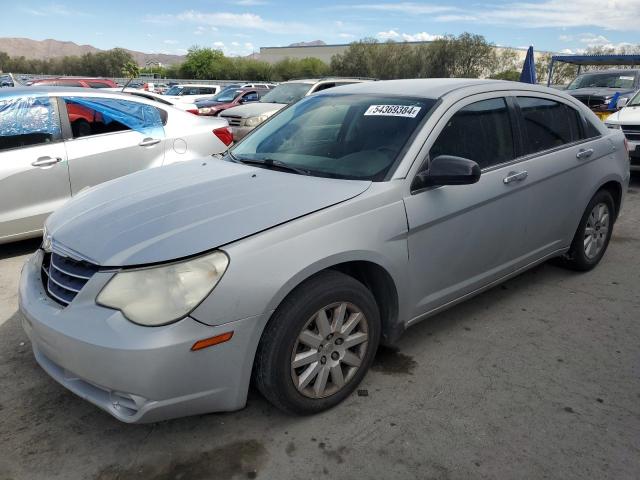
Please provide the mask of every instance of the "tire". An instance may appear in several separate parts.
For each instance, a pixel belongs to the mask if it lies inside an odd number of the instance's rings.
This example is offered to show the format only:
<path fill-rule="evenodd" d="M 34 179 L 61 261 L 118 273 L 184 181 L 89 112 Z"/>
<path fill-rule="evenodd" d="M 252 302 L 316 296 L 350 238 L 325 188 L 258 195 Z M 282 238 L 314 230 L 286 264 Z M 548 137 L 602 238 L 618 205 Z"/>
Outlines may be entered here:
<path fill-rule="evenodd" d="M 364 285 L 353 278 L 339 272 L 327 270 L 307 280 L 290 293 L 277 309 L 262 335 L 254 363 L 254 381 L 262 395 L 276 407 L 288 413 L 302 415 L 312 414 L 332 408 L 351 394 L 362 380 L 373 361 L 380 340 L 381 326 L 379 313 L 374 297 Z"/>
<path fill-rule="evenodd" d="M 601 260 L 608 246 L 611 236 L 616 215 L 614 200 L 611 194 L 605 190 L 600 190 L 594 196 L 589 203 L 582 217 L 569 250 L 561 259 L 561 264 L 568 268 L 579 271 L 588 271 L 594 268 Z"/>

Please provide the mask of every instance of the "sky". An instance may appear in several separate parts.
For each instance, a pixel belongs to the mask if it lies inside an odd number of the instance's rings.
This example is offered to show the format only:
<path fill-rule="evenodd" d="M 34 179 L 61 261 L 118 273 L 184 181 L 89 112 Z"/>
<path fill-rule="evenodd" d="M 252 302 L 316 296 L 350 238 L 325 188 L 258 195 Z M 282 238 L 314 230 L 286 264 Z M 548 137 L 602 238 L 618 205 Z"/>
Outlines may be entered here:
<path fill-rule="evenodd" d="M 320 40 L 330 44 L 350 42 L 367 37 L 400 41 L 431 40 L 445 34 L 478 33 L 497 45 L 524 48 L 532 44 L 537 50 L 571 53 L 578 53 L 591 46 L 640 45 L 640 0 L 477 0 L 473 1 L 441 0 L 417 2 L 363 1 L 343 2 L 331 0 L 314 1 L 236 0 L 194 0 L 186 1 L 138 0 L 97 2 L 70 0 L 22 0 L 17 2 L 1 1 L 0 36 L 66 40 L 107 49 L 118 46 L 150 53 L 184 54 L 194 45 L 221 49 L 228 55 L 247 55 L 267 46 L 284 46 L 294 42 Z"/>

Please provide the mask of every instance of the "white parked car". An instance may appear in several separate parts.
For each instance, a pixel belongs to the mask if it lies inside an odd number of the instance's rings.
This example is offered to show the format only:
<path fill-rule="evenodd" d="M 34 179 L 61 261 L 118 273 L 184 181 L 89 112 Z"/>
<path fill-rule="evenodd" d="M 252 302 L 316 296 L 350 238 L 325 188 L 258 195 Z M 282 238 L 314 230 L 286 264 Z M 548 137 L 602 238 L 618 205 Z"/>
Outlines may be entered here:
<path fill-rule="evenodd" d="M 614 129 L 621 129 L 627 140 L 629 149 L 630 169 L 633 171 L 640 171 L 640 90 L 627 102 L 625 97 L 618 102 L 618 106 L 625 107 L 611 115 L 607 118 L 605 123 L 607 127 Z"/>
<path fill-rule="evenodd" d="M 133 88 L 110 88 L 105 90 L 133 95 L 139 97 L 144 98 L 158 102 L 162 104 L 171 106 L 193 114 L 198 115 L 198 107 L 193 103 L 188 103 L 153 91 L 149 91 Z"/>
<path fill-rule="evenodd" d="M 226 120 L 215 118 L 203 118 L 142 98 L 95 89 L 34 86 L 36 87 L 0 89 L 0 243 L 41 235 L 44 220 L 67 200 L 88 188 L 106 181 L 140 170 L 224 152 L 233 139 Z"/>
<path fill-rule="evenodd" d="M 190 103 L 194 103 L 198 100 L 204 98 L 217 94 L 221 89 L 220 85 L 198 84 L 179 84 L 171 87 L 165 92 L 164 96 L 181 102 Z"/>

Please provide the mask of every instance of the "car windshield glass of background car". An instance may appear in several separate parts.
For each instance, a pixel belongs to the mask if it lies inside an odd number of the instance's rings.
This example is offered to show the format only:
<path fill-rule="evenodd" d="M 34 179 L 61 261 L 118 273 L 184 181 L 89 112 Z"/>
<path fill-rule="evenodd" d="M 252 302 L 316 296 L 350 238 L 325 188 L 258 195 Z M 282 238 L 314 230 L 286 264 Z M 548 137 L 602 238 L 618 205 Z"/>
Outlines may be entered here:
<path fill-rule="evenodd" d="M 176 96 L 180 95 L 183 89 L 183 87 L 175 85 L 168 90 L 166 91 L 165 95 L 172 96 Z"/>
<path fill-rule="evenodd" d="M 228 89 L 222 91 L 218 94 L 210 98 L 213 101 L 223 103 L 228 103 L 233 101 L 241 92 L 240 90 Z"/>
<path fill-rule="evenodd" d="M 355 95 L 342 95 L 334 94 L 308 97 L 285 110 L 266 123 L 233 150 L 234 157 L 241 161 L 278 161 L 293 167 L 306 170 L 315 175 L 351 179 L 383 180 L 404 146 L 436 102 L 431 99 L 419 99 L 397 96 Z"/>
<path fill-rule="evenodd" d="M 259 102 L 268 103 L 291 104 L 296 102 L 305 96 L 311 87 L 311 85 L 306 83 L 287 83 L 278 86 L 265 95 Z"/>
<path fill-rule="evenodd" d="M 581 75 L 571 82 L 567 88 L 569 90 L 573 90 L 583 88 L 633 88 L 635 79 L 635 74 L 631 72 L 629 73 L 597 73 Z"/>

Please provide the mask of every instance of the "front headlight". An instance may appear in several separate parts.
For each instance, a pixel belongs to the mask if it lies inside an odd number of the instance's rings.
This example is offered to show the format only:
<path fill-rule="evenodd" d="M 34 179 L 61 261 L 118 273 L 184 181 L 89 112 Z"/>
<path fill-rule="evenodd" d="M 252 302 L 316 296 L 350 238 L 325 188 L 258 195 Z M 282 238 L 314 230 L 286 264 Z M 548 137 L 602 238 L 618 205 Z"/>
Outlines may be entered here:
<path fill-rule="evenodd" d="M 246 119 L 245 124 L 248 127 L 253 127 L 258 125 L 265 121 L 268 117 L 268 115 L 259 115 L 261 116 L 251 117 Z"/>
<path fill-rule="evenodd" d="M 48 233 L 46 225 L 43 228 L 43 238 L 41 246 L 41 249 L 48 253 L 51 252 L 52 244 L 52 238 L 50 234 Z"/>
<path fill-rule="evenodd" d="M 621 129 L 621 125 L 620 124 L 606 123 L 605 122 L 605 126 L 611 129 Z"/>
<path fill-rule="evenodd" d="M 214 288 L 226 270 L 229 262 L 227 255 L 219 250 L 209 254 L 182 262 L 167 265 L 124 271 L 116 274 L 101 291 L 96 300 L 99 305 L 119 310 L 126 318 L 135 323 L 146 326 L 161 326 L 178 320 L 189 314 Z"/>

